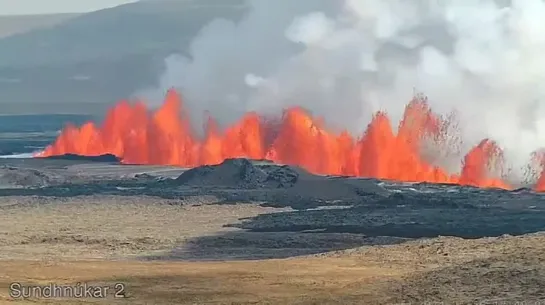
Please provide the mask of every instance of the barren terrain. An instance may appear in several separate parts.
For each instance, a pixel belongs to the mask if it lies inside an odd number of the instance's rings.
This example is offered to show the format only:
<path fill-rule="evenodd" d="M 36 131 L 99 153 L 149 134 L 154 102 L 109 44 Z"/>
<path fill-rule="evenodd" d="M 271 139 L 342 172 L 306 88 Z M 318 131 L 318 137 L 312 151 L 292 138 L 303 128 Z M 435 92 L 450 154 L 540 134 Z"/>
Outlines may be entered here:
<path fill-rule="evenodd" d="M 6 178 L 33 175 L 41 179 L 21 179 L 17 187 L 4 187 L 0 194 L 0 303 L 13 304 L 417 304 L 476 304 L 538 304 L 545 301 L 545 234 L 539 233 L 544 225 L 540 195 L 522 190 L 516 192 L 482 191 L 461 195 L 447 185 L 432 198 L 444 198 L 430 203 L 425 193 L 442 186 L 399 186 L 395 189 L 380 184 L 369 185 L 370 181 L 326 180 L 332 192 L 347 192 L 346 201 L 331 201 L 325 194 L 322 178 L 305 177 L 304 172 L 272 171 L 275 180 L 259 171 L 263 168 L 235 162 L 220 167 L 194 171 L 173 181 L 184 170 L 173 168 L 126 166 L 97 163 L 76 164 L 55 160 L 13 161 L 4 172 Z M 74 285 L 78 283 L 110 287 L 107 298 L 21 299 L 10 296 L 9 285 L 16 282 L 26 285 Z M 241 166 L 244 170 L 243 180 L 233 189 L 234 179 L 224 179 Z M 273 192 L 272 182 L 284 185 L 283 195 L 263 196 L 263 192 Z M 231 199 L 245 197 L 263 199 L 282 199 L 276 203 L 265 200 L 236 202 Z M 114 298 L 116 282 L 125 285 L 123 298 Z M 197 183 L 215 183 L 214 189 L 196 188 Z M 293 173 L 303 180 L 284 186 Z M 462 204 L 455 200 L 480 198 L 479 202 Z M 357 183 L 359 200 L 348 193 Z M 440 196 L 450 191 L 452 200 Z M 112 189 L 104 187 L 107 182 L 116 186 Z M 307 191 L 318 186 L 320 192 Z M 154 186 L 155 194 L 145 184 Z M 377 197 L 368 195 L 371 189 Z"/>

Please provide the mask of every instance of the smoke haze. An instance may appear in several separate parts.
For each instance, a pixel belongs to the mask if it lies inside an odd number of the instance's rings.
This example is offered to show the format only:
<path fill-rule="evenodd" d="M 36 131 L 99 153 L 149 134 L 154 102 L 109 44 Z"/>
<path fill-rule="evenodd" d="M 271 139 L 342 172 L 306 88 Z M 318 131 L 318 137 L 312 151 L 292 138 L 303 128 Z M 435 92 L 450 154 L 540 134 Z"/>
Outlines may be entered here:
<path fill-rule="evenodd" d="M 377 110 L 385 110 L 396 126 L 406 106 L 416 90 L 428 96 L 432 110 L 440 114 L 456 112 L 463 144 L 455 164 L 446 164 L 451 169 L 459 169 L 460 157 L 481 139 L 488 138 L 497 141 L 515 170 L 528 163 L 531 153 L 545 144 L 545 110 L 544 97 L 545 57 L 541 54 L 545 47 L 545 2 L 541 0 L 519 0 L 505 1 L 483 0 L 366 0 L 327 1 L 253 0 L 248 15 L 237 24 L 224 20 L 215 20 L 203 29 L 192 43 L 189 57 L 175 54 L 166 59 L 166 71 L 160 78 L 160 88 L 144 91 L 138 94 L 157 101 L 171 86 L 180 89 L 193 121 L 202 125 L 203 112 L 208 111 L 223 125 L 233 121 L 245 112 L 276 113 L 288 106 L 303 106 L 314 115 L 323 116 L 332 128 L 346 128 L 355 134 L 361 134 Z"/>

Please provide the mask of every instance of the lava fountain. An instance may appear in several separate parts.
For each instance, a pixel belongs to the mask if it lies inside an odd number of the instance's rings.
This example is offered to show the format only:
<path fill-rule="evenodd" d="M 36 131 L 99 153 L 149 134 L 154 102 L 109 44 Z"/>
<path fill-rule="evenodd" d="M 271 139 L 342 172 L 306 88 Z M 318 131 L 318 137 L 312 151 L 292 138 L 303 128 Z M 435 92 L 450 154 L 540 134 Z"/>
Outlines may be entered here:
<path fill-rule="evenodd" d="M 162 106 L 152 114 L 142 103 L 131 104 L 127 101 L 120 102 L 108 112 L 101 127 L 90 121 L 79 128 L 68 124 L 55 141 L 36 157 L 43 157 L 67 154 L 89 155 L 114 154 L 127 164 L 152 164 L 191 167 L 202 165 L 217 164 L 228 158 L 246 157 L 254 159 L 268 159 L 278 163 L 298 165 L 314 173 L 324 174 L 369 177 L 409 182 L 449 183 L 479 187 L 512 188 L 502 178 L 503 155 L 499 146 L 491 139 L 484 139 L 463 158 L 462 167 L 457 174 L 452 174 L 422 156 L 421 152 L 423 143 L 432 143 L 437 146 L 443 145 L 447 136 L 446 131 L 450 120 L 438 116 L 432 112 L 425 98 L 416 97 L 408 103 L 398 129 L 394 130 L 386 112 L 377 112 L 362 136 L 357 138 L 345 131 L 338 133 L 328 130 L 321 119 L 312 117 L 302 109 L 295 107 L 286 109 L 279 122 L 272 122 L 256 113 L 248 113 L 232 125 L 221 131 L 212 117 L 208 120 L 204 137 L 196 137 L 191 129 L 190 118 L 184 113 L 182 101 L 178 93 L 170 89 Z M 545 173 L 541 172 L 535 188 L 539 191 L 545 191 Z"/>

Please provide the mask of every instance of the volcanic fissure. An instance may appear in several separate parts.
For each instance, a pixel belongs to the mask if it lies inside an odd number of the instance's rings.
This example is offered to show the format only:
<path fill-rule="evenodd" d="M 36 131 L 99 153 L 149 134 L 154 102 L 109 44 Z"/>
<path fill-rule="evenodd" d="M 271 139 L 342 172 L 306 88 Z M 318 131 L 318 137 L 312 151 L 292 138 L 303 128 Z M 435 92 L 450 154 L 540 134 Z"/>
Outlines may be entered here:
<path fill-rule="evenodd" d="M 444 145 L 446 128 L 450 121 L 433 113 L 424 97 L 415 97 L 406 106 L 403 118 L 395 132 L 386 113 L 377 111 L 362 137 L 356 138 L 346 131 L 337 133 L 330 131 L 319 118 L 314 118 L 302 109 L 295 107 L 287 109 L 279 122 L 273 122 L 255 113 L 248 113 L 234 124 L 221 131 L 212 117 L 208 121 L 205 135 L 201 140 L 191 131 L 190 118 L 184 114 L 181 96 L 175 91 L 170 89 L 162 106 L 151 114 L 143 103 L 132 104 L 127 101 L 120 102 L 108 112 L 102 125 L 89 122 L 80 127 L 67 125 L 55 141 L 36 157 L 72 154 L 91 156 L 113 154 L 121 158 L 123 163 L 169 165 L 189 167 L 217 164 L 226 159 L 244 157 L 254 159 L 266 159 L 283 164 L 298 165 L 316 174 L 323 174 L 368 177 L 410 182 L 450 183 L 480 187 L 512 188 L 497 170 L 503 163 L 501 149 L 493 140 L 485 139 L 467 153 L 463 160 L 461 169 L 458 174 L 452 174 L 422 157 L 421 147 L 425 140 L 439 146 Z M 545 173 L 541 172 L 534 188 L 538 191 L 545 191 Z M 540 157 L 536 151 L 534 158 Z"/>

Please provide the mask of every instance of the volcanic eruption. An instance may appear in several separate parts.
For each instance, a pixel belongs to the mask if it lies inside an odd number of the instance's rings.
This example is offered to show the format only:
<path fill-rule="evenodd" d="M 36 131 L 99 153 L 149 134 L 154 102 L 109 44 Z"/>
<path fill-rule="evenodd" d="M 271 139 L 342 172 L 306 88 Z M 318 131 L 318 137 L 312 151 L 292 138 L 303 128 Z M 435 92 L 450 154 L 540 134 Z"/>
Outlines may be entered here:
<path fill-rule="evenodd" d="M 425 160 L 421 153 L 423 142 L 430 141 L 436 145 L 443 145 L 442 140 L 447 138 L 444 127 L 451 122 L 433 113 L 424 97 L 416 96 L 406 106 L 403 118 L 396 131 L 392 129 L 392 125 L 386 113 L 377 112 L 363 134 L 357 137 L 346 131 L 338 133 L 329 130 L 323 119 L 313 117 L 300 108 L 294 107 L 285 110 L 280 120 L 276 121 L 255 113 L 248 113 L 232 125 L 220 130 L 212 116 L 207 122 L 204 137 L 199 137 L 192 131 L 190 119 L 185 113 L 180 95 L 174 90 L 169 90 L 162 106 L 154 112 L 149 112 L 144 103 L 131 104 L 127 101 L 120 102 L 108 112 L 103 123 L 99 127 L 93 122 L 89 122 L 80 127 L 68 125 L 55 141 L 37 156 L 43 157 L 67 154 L 90 155 L 113 154 L 121 158 L 124 163 L 171 165 L 187 167 L 217 164 L 229 158 L 245 157 L 255 159 L 267 159 L 284 164 L 298 165 L 316 174 L 355 176 L 413 182 L 450 183 L 480 187 L 511 188 L 500 176 L 503 163 L 502 151 L 494 141 L 485 138 L 465 156 L 459 173 L 449 173 L 444 169 Z M 542 173 L 535 190 L 545 190 L 545 179 Z"/>
<path fill-rule="evenodd" d="M 149 111 L 145 103 L 120 102 L 109 111 L 102 125 L 90 122 L 80 127 L 67 126 L 57 140 L 42 152 L 42 156 L 66 154 L 96 155 L 110 153 L 120 157 L 125 163 L 178 165 L 190 167 L 206 164 L 216 164 L 227 158 L 246 157 L 302 166 L 313 173 L 369 177 L 402 181 L 422 181 L 508 189 L 533 183 L 536 190 L 545 190 L 545 154 L 539 149 L 545 142 L 544 64 L 545 31 L 545 4 L 544 0 L 480 1 L 468 5 L 462 1 L 403 0 L 285 1 L 254 0 L 248 2 L 248 12 L 239 20 L 215 19 L 201 29 L 182 54 L 174 54 L 165 59 L 165 70 L 155 88 L 134 93 L 148 101 L 159 100 L 170 87 L 183 93 L 183 100 L 176 91 L 170 90 L 158 110 Z M 430 100 L 418 94 L 410 95 L 415 88 L 426 94 Z M 203 122 L 201 114 L 210 110 L 210 114 Z"/>

